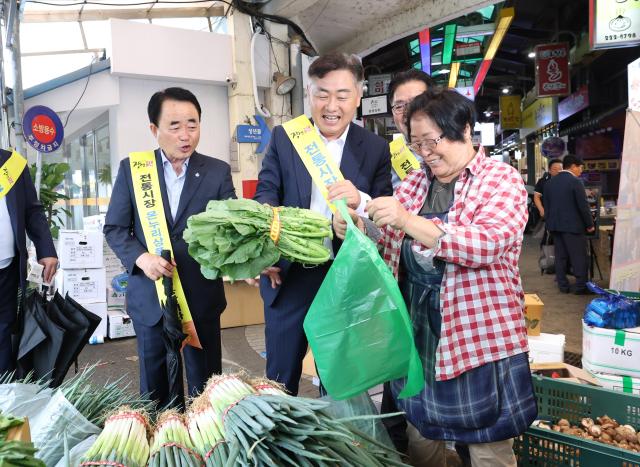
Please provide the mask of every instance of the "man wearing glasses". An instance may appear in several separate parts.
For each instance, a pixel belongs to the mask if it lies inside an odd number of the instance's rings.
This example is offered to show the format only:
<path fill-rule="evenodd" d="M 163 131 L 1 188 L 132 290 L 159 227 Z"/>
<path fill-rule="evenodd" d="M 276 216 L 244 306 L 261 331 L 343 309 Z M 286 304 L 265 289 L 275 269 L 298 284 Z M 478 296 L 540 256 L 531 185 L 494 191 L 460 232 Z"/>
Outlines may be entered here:
<path fill-rule="evenodd" d="M 408 104 L 417 96 L 436 85 L 434 81 L 427 73 L 413 68 L 396 74 L 389 84 L 389 90 L 388 94 L 394 122 L 404 137 L 408 142 L 407 127 L 405 120 L 405 114 Z M 392 183 L 394 190 L 400 182 L 400 178 L 396 172 L 392 170 Z M 412 150 L 419 161 L 423 161 L 418 152 Z"/>

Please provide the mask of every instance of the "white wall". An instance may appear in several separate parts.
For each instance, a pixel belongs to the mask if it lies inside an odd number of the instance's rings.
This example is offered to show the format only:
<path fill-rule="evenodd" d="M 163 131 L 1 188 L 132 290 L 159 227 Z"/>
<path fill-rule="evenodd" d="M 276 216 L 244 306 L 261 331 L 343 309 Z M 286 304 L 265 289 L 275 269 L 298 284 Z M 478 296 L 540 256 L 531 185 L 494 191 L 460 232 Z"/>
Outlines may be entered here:
<path fill-rule="evenodd" d="M 131 152 L 155 149 L 157 144 L 149 129 L 149 122 L 147 114 L 147 105 L 152 94 L 159 90 L 173 86 L 179 86 L 188 89 L 195 94 L 202 108 L 201 138 L 197 149 L 200 153 L 229 162 L 229 124 L 227 87 L 172 81 L 168 81 L 128 78 L 120 77 L 120 104 L 110 112 L 112 167 L 117 167 L 120 160 L 124 158 Z"/>
<path fill-rule="evenodd" d="M 120 76 L 141 77 L 153 77 L 157 79 L 178 80 L 182 82 L 223 84 L 232 72 L 232 39 L 230 35 L 173 28 L 129 21 L 111 19 L 111 57 L 112 73 Z"/>

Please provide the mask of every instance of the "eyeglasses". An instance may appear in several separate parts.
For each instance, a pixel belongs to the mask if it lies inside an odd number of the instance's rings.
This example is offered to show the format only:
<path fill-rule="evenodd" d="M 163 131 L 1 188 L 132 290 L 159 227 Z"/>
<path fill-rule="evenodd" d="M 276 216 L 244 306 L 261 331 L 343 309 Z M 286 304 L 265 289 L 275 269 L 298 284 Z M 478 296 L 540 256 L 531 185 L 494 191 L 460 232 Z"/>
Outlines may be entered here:
<path fill-rule="evenodd" d="M 443 134 L 438 137 L 439 138 L 433 139 L 425 139 L 421 141 L 412 142 L 409 146 L 414 152 L 420 152 L 424 149 L 432 150 L 436 148 L 437 144 L 443 139 L 445 135 Z"/>
<path fill-rule="evenodd" d="M 398 115 L 403 114 L 406 109 L 408 105 L 408 103 L 404 102 L 400 102 L 396 104 L 395 104 L 391 107 L 392 113 Z"/>

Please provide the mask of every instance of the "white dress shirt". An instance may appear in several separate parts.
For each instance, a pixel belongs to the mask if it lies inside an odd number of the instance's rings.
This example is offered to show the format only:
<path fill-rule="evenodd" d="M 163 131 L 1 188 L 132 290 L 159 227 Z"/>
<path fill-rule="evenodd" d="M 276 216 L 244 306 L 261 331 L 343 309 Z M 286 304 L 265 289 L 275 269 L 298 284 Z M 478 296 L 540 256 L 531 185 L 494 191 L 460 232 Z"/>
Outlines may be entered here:
<path fill-rule="evenodd" d="M 7 206 L 6 195 L 0 199 L 0 270 L 10 265 L 15 255 L 15 240 L 12 225 Z"/>
<path fill-rule="evenodd" d="M 331 141 L 327 140 L 320 132 L 318 128 L 314 125 L 316 130 L 327 148 L 330 156 L 338 167 L 340 166 L 345 145 L 349 129 L 349 125 L 339 138 Z M 325 199 L 319 189 L 312 182 L 310 209 L 321 214 L 331 221 L 333 215 Z M 356 210 L 359 215 L 365 216 L 365 206 L 372 198 L 367 194 L 359 191 L 361 199 L 360 204 Z M 333 251 L 331 239 L 325 239 L 325 245 L 331 252 L 331 258 L 333 258 Z"/>
<path fill-rule="evenodd" d="M 189 159 L 184 162 L 182 167 L 182 171 L 179 176 L 175 171 L 171 163 L 166 157 L 163 151 L 161 151 L 165 183 L 167 188 L 167 195 L 173 220 L 175 221 L 181 195 L 185 182 Z"/>

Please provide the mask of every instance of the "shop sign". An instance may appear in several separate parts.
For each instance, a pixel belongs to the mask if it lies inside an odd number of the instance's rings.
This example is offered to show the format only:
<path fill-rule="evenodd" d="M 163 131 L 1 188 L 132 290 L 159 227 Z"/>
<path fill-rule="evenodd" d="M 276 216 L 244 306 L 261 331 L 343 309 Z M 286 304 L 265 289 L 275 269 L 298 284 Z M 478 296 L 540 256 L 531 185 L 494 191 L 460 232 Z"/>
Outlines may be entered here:
<path fill-rule="evenodd" d="M 556 136 L 552 136 L 544 140 L 541 146 L 541 153 L 546 157 L 551 159 L 554 158 L 559 158 L 563 156 L 565 152 L 566 145 L 565 141 L 561 138 Z"/>
<path fill-rule="evenodd" d="M 368 78 L 368 96 L 375 96 L 385 94 L 387 94 L 389 86 L 391 79 L 391 74 L 380 74 L 376 75 L 370 75 Z"/>
<path fill-rule="evenodd" d="M 558 108 L 559 122 L 573 115 L 589 106 L 589 99 L 588 88 L 585 84 L 580 89 L 558 103 Z"/>
<path fill-rule="evenodd" d="M 640 58 L 639 58 L 632 62 L 628 66 L 628 94 L 629 108 L 634 111 L 640 112 Z"/>
<path fill-rule="evenodd" d="M 553 120 L 553 98 L 549 97 L 537 99 L 533 103 L 523 110 L 522 115 L 522 128 L 535 130 L 544 126 L 552 122 Z"/>
<path fill-rule="evenodd" d="M 365 116 L 387 113 L 387 95 L 380 95 L 382 96 L 368 97 L 362 99 L 362 115 Z"/>
<path fill-rule="evenodd" d="M 538 97 L 561 96 L 570 94 L 569 53 L 569 45 L 566 43 L 555 43 L 553 44 L 543 44 L 535 47 L 536 72 L 536 88 Z"/>
<path fill-rule="evenodd" d="M 502 129 L 520 129 L 522 121 L 521 100 L 520 96 L 516 95 L 504 95 L 499 98 L 500 112 L 500 125 Z"/>
<path fill-rule="evenodd" d="M 469 86 L 465 87 L 456 87 L 455 89 L 458 93 L 471 100 L 474 101 L 475 97 L 475 91 L 473 87 L 474 86 Z"/>
<path fill-rule="evenodd" d="M 58 115 L 50 108 L 43 106 L 34 106 L 27 110 L 24 115 L 22 124 L 24 135 L 28 144 L 38 151 L 44 153 L 50 153 L 58 150 L 61 146 L 64 135 L 64 127 Z"/>
<path fill-rule="evenodd" d="M 259 115 L 255 115 L 254 117 L 258 125 L 251 125 L 241 124 L 236 126 L 236 139 L 238 143 L 257 143 L 258 147 L 255 153 L 262 153 L 268 146 L 270 139 L 271 133 L 264 119 Z"/>
<path fill-rule="evenodd" d="M 636 0 L 590 0 L 589 17 L 589 32 L 591 49 L 603 49 L 632 46 L 640 44 L 640 1 Z"/>
<path fill-rule="evenodd" d="M 470 42 L 468 43 L 456 43 L 455 54 L 456 59 L 461 60 L 471 59 L 476 58 L 482 58 L 481 42 Z"/>

